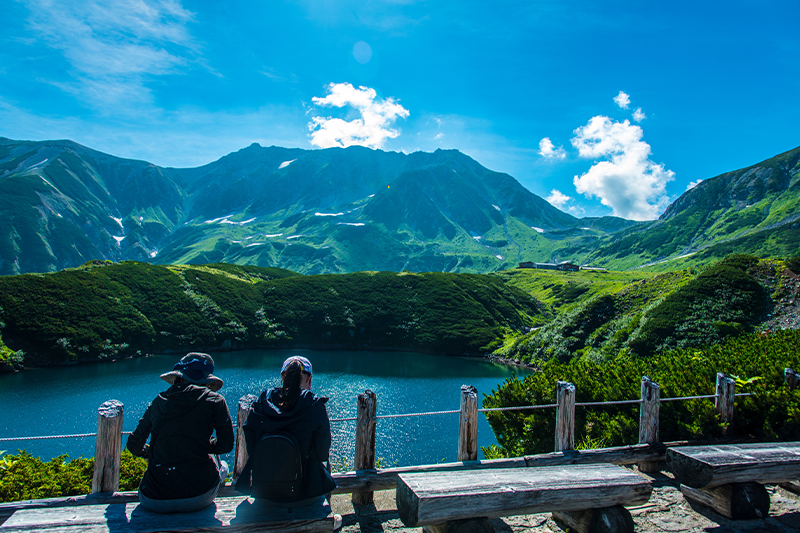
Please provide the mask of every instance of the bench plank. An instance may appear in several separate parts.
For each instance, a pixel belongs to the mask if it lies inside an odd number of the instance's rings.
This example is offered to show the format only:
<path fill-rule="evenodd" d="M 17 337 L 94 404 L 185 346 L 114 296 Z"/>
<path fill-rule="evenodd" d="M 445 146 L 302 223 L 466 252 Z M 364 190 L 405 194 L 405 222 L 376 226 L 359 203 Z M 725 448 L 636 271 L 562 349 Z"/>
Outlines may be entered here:
<path fill-rule="evenodd" d="M 477 517 L 489 518 L 554 511 L 575 511 L 626 504 L 635 505 L 647 502 L 652 490 L 652 482 L 632 472 L 616 465 L 571 465 L 550 467 L 400 474 L 396 494 L 397 507 L 401 519 L 406 526 L 418 527 L 456 520 Z"/>
<path fill-rule="evenodd" d="M 800 442 L 788 442 L 786 443 L 765 443 L 735 444 L 711 446 L 693 446 L 667 449 L 666 457 L 668 466 L 680 483 L 693 488 L 708 488 L 735 483 L 753 482 L 764 483 L 780 483 L 800 479 Z"/>
<path fill-rule="evenodd" d="M 329 506 L 313 509 L 284 509 L 267 507 L 245 497 L 216 498 L 215 505 L 196 512 L 164 515 L 149 512 L 140 507 L 138 503 L 123 503 L 52 508 L 28 509 L 17 511 L 0 527 L 2 533 L 41 531 L 52 533 L 102 532 L 141 533 L 158 531 L 179 532 L 197 531 L 206 532 L 241 533 L 259 531 L 278 531 L 295 533 L 306 532 L 332 532 L 333 520 Z"/>

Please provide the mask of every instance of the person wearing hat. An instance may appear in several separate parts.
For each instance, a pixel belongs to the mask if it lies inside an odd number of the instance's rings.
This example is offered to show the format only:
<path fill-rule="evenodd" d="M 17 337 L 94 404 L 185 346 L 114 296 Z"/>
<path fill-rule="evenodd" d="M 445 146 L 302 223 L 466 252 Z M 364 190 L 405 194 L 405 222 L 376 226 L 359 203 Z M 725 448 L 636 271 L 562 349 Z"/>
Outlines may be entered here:
<path fill-rule="evenodd" d="M 293 438 L 303 465 L 303 479 L 300 490 L 295 494 L 271 499 L 262 497 L 255 491 L 256 498 L 267 505 L 292 508 L 323 504 L 325 494 L 329 493 L 337 486 L 323 463 L 328 462 L 332 439 L 329 419 L 325 405 L 329 398 L 316 396 L 310 389 L 313 377 L 312 365 L 306 357 L 292 356 L 285 360 L 281 370 L 282 386 L 263 391 L 257 401 L 253 405 L 243 428 L 247 450 L 250 457 L 237 481 L 236 490 L 250 494 L 255 489 L 258 472 L 253 471 L 253 455 L 260 440 L 267 435 L 288 434 Z M 276 464 L 291 458 L 287 458 L 275 459 Z M 335 516 L 338 521 L 337 526 L 341 526 L 341 517 Z"/>
<path fill-rule="evenodd" d="M 212 503 L 228 473 L 227 464 L 223 461 L 218 464 L 212 455 L 224 454 L 233 450 L 234 436 L 231 418 L 225 399 L 217 392 L 223 385 L 223 380 L 213 375 L 214 361 L 209 355 L 201 353 L 189 353 L 180 360 L 171 371 L 159 376 L 171 385 L 166 391 L 161 393 L 150 403 L 135 430 L 129 437 L 126 445 L 131 454 L 148 459 L 148 466 L 139 487 L 140 505 L 147 510 L 162 513 L 192 512 L 206 507 Z"/>

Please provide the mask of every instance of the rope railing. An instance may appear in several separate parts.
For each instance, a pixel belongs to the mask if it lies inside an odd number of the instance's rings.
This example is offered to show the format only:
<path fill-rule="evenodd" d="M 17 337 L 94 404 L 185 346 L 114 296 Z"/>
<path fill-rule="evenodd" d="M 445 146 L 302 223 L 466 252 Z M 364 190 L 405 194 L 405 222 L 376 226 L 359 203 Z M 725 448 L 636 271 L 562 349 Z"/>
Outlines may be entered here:
<path fill-rule="evenodd" d="M 97 433 L 83 433 L 81 434 L 53 435 L 41 436 L 8 437 L 0 438 L 0 442 L 58 439 L 96 437 Z M 375 419 L 385 419 L 453 414 L 460 413 L 460 410 L 427 411 L 426 412 L 377 415 Z M 479 408 L 478 413 L 545 409 L 558 407 L 558 404 L 543 404 L 539 405 L 502 407 L 490 408 Z M 642 399 L 618 400 L 595 402 L 575 402 L 575 407 L 587 407 L 609 405 L 640 404 Z M 667 402 L 671 401 L 716 398 L 717 395 L 706 395 L 660 398 L 659 402 Z M 346 418 L 332 418 L 329 422 L 345 422 L 358 421 L 357 417 L 350 417 Z M 735 393 L 735 397 L 755 396 L 755 393 Z M 133 431 L 123 431 L 121 435 L 131 435 Z M 233 424 L 234 430 L 239 425 Z"/>

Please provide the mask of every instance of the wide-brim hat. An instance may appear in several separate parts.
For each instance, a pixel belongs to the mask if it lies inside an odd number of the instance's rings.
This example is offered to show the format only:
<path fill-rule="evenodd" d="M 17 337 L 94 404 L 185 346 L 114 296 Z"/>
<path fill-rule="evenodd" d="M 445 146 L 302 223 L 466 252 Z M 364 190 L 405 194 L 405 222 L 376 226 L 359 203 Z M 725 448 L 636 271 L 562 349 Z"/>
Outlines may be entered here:
<path fill-rule="evenodd" d="M 161 375 L 160 378 L 171 384 L 175 383 L 176 379 L 180 378 L 192 384 L 205 386 L 212 391 L 217 391 L 223 387 L 223 380 L 213 375 L 214 367 L 214 362 L 210 355 L 197 352 L 192 352 L 183 357 L 174 367 L 172 371 Z"/>

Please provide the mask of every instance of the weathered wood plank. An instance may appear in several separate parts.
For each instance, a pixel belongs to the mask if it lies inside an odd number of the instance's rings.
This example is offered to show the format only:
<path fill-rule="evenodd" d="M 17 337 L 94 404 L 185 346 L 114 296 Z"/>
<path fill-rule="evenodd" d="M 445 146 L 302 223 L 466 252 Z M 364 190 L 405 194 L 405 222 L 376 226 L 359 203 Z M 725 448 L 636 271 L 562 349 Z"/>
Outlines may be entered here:
<path fill-rule="evenodd" d="M 667 447 L 688 445 L 686 441 L 675 442 L 652 445 L 636 445 L 590 450 L 559 452 L 517 458 L 499 459 L 411 466 L 386 469 L 354 471 L 332 474 L 339 487 L 333 493 L 346 493 L 396 489 L 398 474 L 419 472 L 476 470 L 492 468 L 515 468 L 604 463 L 617 464 L 631 464 L 646 460 L 664 460 Z M 98 504 L 109 503 L 135 502 L 139 500 L 136 491 L 119 492 L 0 503 L 0 516 L 20 509 Z M 240 495 L 230 486 L 220 488 L 220 497 Z"/>
<path fill-rule="evenodd" d="M 719 416 L 720 423 L 724 425 L 723 432 L 723 436 L 732 436 L 734 432 L 734 416 L 735 394 L 735 380 L 723 373 L 717 373 L 716 382 L 716 391 L 715 408 L 716 412 Z"/>
<path fill-rule="evenodd" d="M 248 417 L 253 403 L 257 401 L 258 397 L 252 394 L 248 394 L 241 397 L 238 402 L 236 440 L 234 454 L 234 467 L 232 475 L 233 479 L 238 479 L 248 459 L 249 455 L 246 448 L 244 433 L 244 426 Z"/>
<path fill-rule="evenodd" d="M 641 397 L 639 431 L 639 443 L 657 443 L 659 439 L 660 409 L 660 386 L 647 376 L 642 376 L 640 391 Z M 657 472 L 661 469 L 658 461 L 644 461 L 638 463 L 638 467 L 641 472 Z"/>
<path fill-rule="evenodd" d="M 355 451 L 354 466 L 356 470 L 374 470 L 375 462 L 376 430 L 377 419 L 376 414 L 377 404 L 376 393 L 367 389 L 363 394 L 358 395 Z M 373 503 L 373 491 L 354 491 L 351 497 L 352 503 L 364 505 Z"/>
<path fill-rule="evenodd" d="M 707 488 L 734 483 L 750 482 L 767 483 L 780 483 L 800 479 L 800 442 L 788 442 L 786 443 L 769 443 L 735 444 L 711 446 L 693 446 L 668 449 L 666 455 L 668 466 L 682 484 L 695 488 Z"/>
<path fill-rule="evenodd" d="M 567 512 L 563 511 L 557 511 L 552 513 L 555 520 L 564 524 L 569 532 L 582 533 L 634 533 L 634 523 L 630 512 L 622 506 L 615 506 L 606 508 Z"/>
<path fill-rule="evenodd" d="M 555 451 L 562 451 L 574 449 L 575 437 L 575 403 L 576 391 L 575 386 L 571 383 L 563 381 L 558 381 L 556 391 L 557 406 L 556 411 L 555 446 Z"/>
<path fill-rule="evenodd" d="M 333 493 L 346 493 L 396 489 L 398 474 L 419 472 L 475 470 L 494 468 L 512 468 L 554 466 L 576 464 L 599 464 L 603 463 L 621 465 L 632 464 L 642 461 L 664 461 L 667 448 L 697 445 L 697 441 L 675 441 L 651 445 L 645 444 L 577 451 L 555 452 L 517 458 L 499 459 L 411 466 L 385 469 L 342 472 L 332 474 L 339 486 Z M 136 491 L 105 493 L 0 503 L 0 516 L 9 515 L 18 509 L 69 506 L 108 503 L 135 502 L 139 500 Z M 240 495 L 231 486 L 220 488 L 219 498 Z"/>
<path fill-rule="evenodd" d="M 122 443 L 122 431 L 124 408 L 123 404 L 116 400 L 110 400 L 103 403 L 98 410 L 98 422 L 96 440 L 94 470 L 92 484 L 92 493 L 117 491 L 119 487 L 120 466 Z"/>
<path fill-rule="evenodd" d="M 457 472 L 441 472 L 400 474 L 398 482 L 396 500 L 400 518 L 407 526 L 416 527 L 475 517 L 489 518 L 552 511 L 575 511 L 626 504 L 634 505 L 646 502 L 652 490 L 651 482 L 633 472 L 614 465 L 571 465 L 564 467 L 552 467 L 517 469 L 497 469 Z"/>
<path fill-rule="evenodd" d="M 478 395 L 477 390 L 474 386 L 466 385 L 462 385 L 461 389 L 460 404 L 460 417 L 458 443 L 458 461 L 472 461 L 477 460 L 478 454 L 478 447 L 477 443 L 478 431 Z"/>
<path fill-rule="evenodd" d="M 14 513 L 0 528 L 3 533 L 38 531 L 73 533 L 82 532 L 104 532 L 141 533 L 158 531 L 181 532 L 188 531 L 221 532 L 228 533 L 258 531 L 312 532 L 330 532 L 333 528 L 333 517 L 328 506 L 314 509 L 281 509 L 267 507 L 243 496 L 232 498 L 216 498 L 214 506 L 197 512 L 166 515 L 151 513 L 140 507 L 138 503 L 95 505 L 56 508 L 20 510 Z"/>
<path fill-rule="evenodd" d="M 763 485 L 756 483 L 736 483 L 710 488 L 697 489 L 681 484 L 680 489 L 685 498 L 710 508 L 731 520 L 767 518 L 770 505 L 770 497 Z"/>

